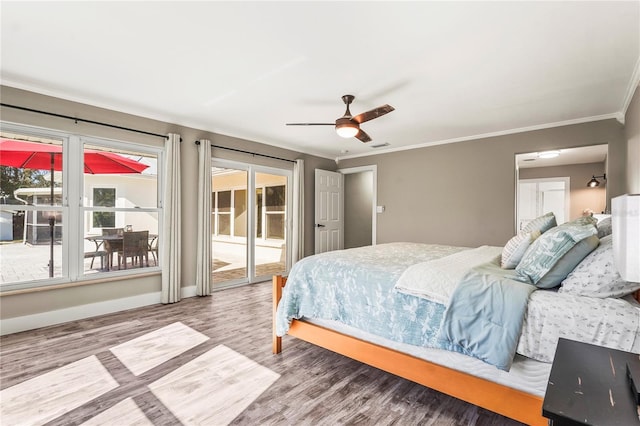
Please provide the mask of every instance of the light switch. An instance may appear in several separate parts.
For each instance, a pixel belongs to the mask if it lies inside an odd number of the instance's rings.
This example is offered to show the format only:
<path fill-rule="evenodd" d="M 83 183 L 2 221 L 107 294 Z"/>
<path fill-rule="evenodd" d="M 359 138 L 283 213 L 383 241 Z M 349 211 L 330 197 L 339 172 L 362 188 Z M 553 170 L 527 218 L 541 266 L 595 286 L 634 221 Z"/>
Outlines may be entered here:
<path fill-rule="evenodd" d="M 383 213 L 385 210 L 385 206 L 383 205 L 381 206 L 376 206 L 376 212 L 379 213 Z"/>

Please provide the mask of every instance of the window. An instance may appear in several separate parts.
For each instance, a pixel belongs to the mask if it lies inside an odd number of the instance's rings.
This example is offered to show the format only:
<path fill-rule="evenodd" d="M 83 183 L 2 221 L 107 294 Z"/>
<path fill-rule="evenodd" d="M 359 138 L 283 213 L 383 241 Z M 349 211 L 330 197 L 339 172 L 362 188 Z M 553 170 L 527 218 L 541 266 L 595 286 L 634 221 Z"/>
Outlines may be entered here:
<path fill-rule="evenodd" d="M 217 225 L 216 229 L 218 235 L 224 235 L 231 236 L 231 222 L 230 218 L 231 212 L 231 191 L 221 191 L 217 193 L 217 204 L 216 208 L 217 214 Z"/>
<path fill-rule="evenodd" d="M 286 191 L 284 185 L 265 187 L 266 234 L 266 238 L 275 239 L 284 239 L 285 222 L 284 218 L 286 206 Z"/>
<path fill-rule="evenodd" d="M 115 193 L 115 188 L 93 188 L 93 198 L 95 206 L 104 207 L 115 207 L 116 194 Z M 93 228 L 115 228 L 115 212 L 93 212 Z"/>
<path fill-rule="evenodd" d="M 162 149 L 149 146 L 87 137 L 2 123 L 0 130 L 0 243 L 0 291 L 43 286 L 87 279 L 99 274 L 133 274 L 159 267 L 157 251 L 162 214 L 158 166 L 162 157 Z M 122 250 L 122 234 L 128 231 L 148 231 L 148 253 L 142 253 L 138 256 L 125 256 Z M 69 200 L 81 200 L 80 205 Z"/>

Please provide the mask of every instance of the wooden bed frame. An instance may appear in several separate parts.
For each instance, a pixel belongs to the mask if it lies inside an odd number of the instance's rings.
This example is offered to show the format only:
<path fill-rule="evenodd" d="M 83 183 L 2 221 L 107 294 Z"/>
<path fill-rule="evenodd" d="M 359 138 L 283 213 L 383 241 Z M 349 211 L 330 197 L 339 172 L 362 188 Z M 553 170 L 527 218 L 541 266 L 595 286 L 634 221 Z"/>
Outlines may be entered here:
<path fill-rule="evenodd" d="M 446 367 L 391 349 L 371 343 L 313 324 L 301 321 L 293 320 L 287 334 L 417 383 L 478 406 L 530 425 L 547 425 L 549 421 L 542 416 L 543 398 Z M 282 338 L 275 335 L 276 310 L 287 278 L 277 274 L 273 279 L 273 354 L 279 354 L 282 350 Z"/>

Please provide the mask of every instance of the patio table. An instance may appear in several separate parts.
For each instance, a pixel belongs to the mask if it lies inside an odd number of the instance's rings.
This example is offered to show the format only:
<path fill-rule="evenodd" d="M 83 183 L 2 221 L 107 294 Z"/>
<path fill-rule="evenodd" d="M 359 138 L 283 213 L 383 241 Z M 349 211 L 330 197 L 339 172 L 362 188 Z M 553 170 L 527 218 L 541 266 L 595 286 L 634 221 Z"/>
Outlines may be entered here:
<path fill-rule="evenodd" d="M 103 247 L 106 254 L 107 260 L 105 269 L 108 271 L 111 269 L 112 263 L 113 247 L 122 247 L 123 239 L 123 235 L 90 235 L 85 237 L 86 240 L 94 242 L 96 246 L 96 250 L 94 256 L 102 256 L 102 252 L 99 247 Z M 158 237 L 158 234 L 149 234 L 148 239 L 148 245 L 150 250 L 155 241 Z"/>

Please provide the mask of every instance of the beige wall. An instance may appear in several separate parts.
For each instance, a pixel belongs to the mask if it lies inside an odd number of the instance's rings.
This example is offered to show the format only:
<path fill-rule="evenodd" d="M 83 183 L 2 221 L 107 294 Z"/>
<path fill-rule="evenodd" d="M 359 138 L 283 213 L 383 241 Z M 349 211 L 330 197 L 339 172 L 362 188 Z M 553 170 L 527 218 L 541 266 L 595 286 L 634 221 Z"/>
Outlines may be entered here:
<path fill-rule="evenodd" d="M 305 163 L 305 254 L 312 254 L 314 249 L 313 213 L 314 209 L 314 167 L 336 170 L 336 165 L 334 161 L 262 144 L 191 128 L 64 100 L 0 85 L 0 96 L 3 103 L 122 126 L 160 134 L 179 133 L 183 140 L 181 146 L 182 242 L 182 287 L 195 285 L 196 258 L 197 164 L 197 147 L 193 141 L 200 139 L 209 139 L 213 144 L 247 150 L 288 159 L 303 158 Z M 147 294 L 160 291 L 160 274 L 156 276 L 54 290 L 0 297 L 0 319 L 10 318 L 74 307 L 82 305 Z M 0 117 L 3 121 L 29 125 L 80 134 L 163 147 L 165 139 L 85 123 L 28 112 L 2 107 Z M 255 163 L 271 167 L 292 168 L 292 163 L 247 155 L 219 149 L 213 149 L 213 155 L 218 158 Z"/>
<path fill-rule="evenodd" d="M 590 188 L 586 186 L 587 182 L 594 176 L 601 176 L 605 174 L 605 165 L 603 161 L 602 163 L 593 163 L 548 167 L 524 168 L 519 170 L 519 175 L 520 179 L 529 179 L 559 177 L 570 177 L 570 212 L 567 221 L 575 219 L 581 216 L 584 209 L 590 209 L 595 213 L 603 213 L 606 209 L 606 183 L 602 178 L 598 179 L 601 183 L 600 187 Z"/>
<path fill-rule="evenodd" d="M 386 212 L 378 215 L 377 238 L 379 243 L 393 241 L 419 241 L 471 246 L 486 244 L 503 245 L 514 233 L 515 175 L 515 153 L 609 143 L 608 183 L 609 197 L 631 192 L 640 192 L 640 161 L 636 155 L 627 158 L 628 152 L 638 154 L 640 140 L 639 97 L 637 91 L 626 117 L 627 129 L 614 120 L 609 120 L 457 143 L 341 161 L 340 168 L 378 164 L 378 204 L 386 206 Z M 314 168 L 337 170 L 334 161 L 249 141 L 46 96 L 7 87 L 0 85 L 0 95 L 3 103 L 16 105 L 163 134 L 172 132 L 181 134 L 183 140 L 181 152 L 182 182 L 182 286 L 194 286 L 197 194 L 197 154 L 196 139 L 210 139 L 214 144 L 232 147 L 290 159 L 303 158 L 305 162 L 305 255 L 313 254 L 314 248 Z M 160 275 L 149 277 L 63 289 L 0 297 L 0 318 L 11 318 L 155 292 L 160 290 Z M 154 137 L 2 107 L 1 120 L 105 138 L 162 146 L 165 140 Z M 248 161 L 272 167 L 290 167 L 289 163 L 215 149 L 214 156 L 237 161 Z"/>
<path fill-rule="evenodd" d="M 515 154 L 599 144 L 609 143 L 608 197 L 624 194 L 626 183 L 626 143 L 623 126 L 615 120 L 600 121 L 456 143 L 339 161 L 340 168 L 377 164 L 378 182 L 377 204 L 386 206 L 385 212 L 377 216 L 377 242 L 412 241 L 466 246 L 503 245 L 515 233 Z"/>
<path fill-rule="evenodd" d="M 625 135 L 628 144 L 627 149 L 627 182 L 626 193 L 632 193 L 636 194 L 640 193 L 640 87 L 636 87 L 635 93 L 625 115 Z"/>

